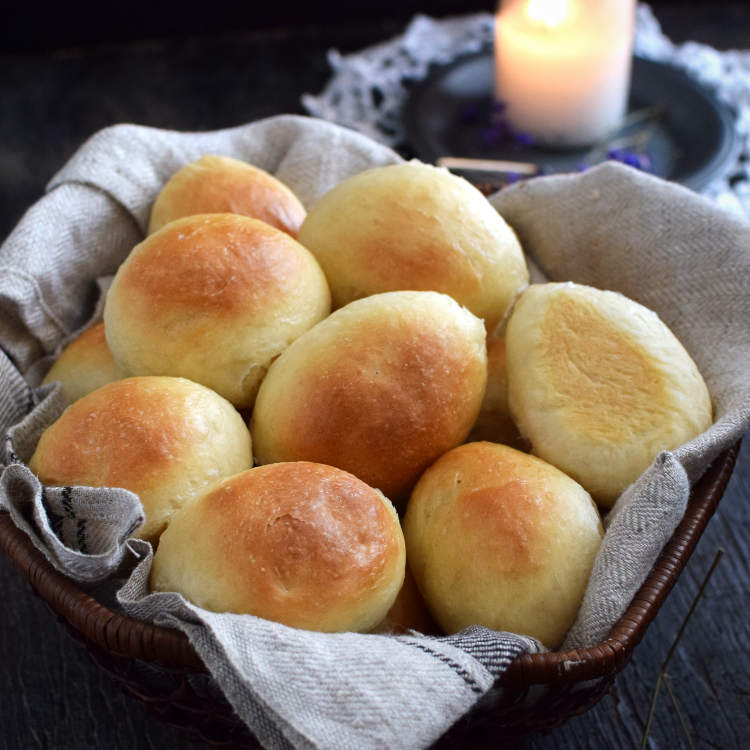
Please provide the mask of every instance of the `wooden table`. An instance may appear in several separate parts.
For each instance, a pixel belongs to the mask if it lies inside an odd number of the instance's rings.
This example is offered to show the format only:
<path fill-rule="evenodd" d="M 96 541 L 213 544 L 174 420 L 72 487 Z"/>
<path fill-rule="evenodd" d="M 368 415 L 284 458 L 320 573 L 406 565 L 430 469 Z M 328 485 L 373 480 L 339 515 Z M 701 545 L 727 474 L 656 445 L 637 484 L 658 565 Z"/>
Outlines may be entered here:
<path fill-rule="evenodd" d="M 399 33 L 403 22 L 383 21 L 362 26 L 310 27 L 177 40 L 163 40 L 30 54 L 0 55 L 0 236 L 6 236 L 25 208 L 42 194 L 44 184 L 85 138 L 99 128 L 119 121 L 185 130 L 223 128 L 282 112 L 298 112 L 302 92 L 319 92 L 330 74 L 324 54 L 329 47 L 352 51 Z M 529 739 L 528 748 L 625 748 L 639 745 L 657 673 L 718 547 L 727 551 L 670 664 L 671 686 L 696 748 L 748 748 L 747 727 L 750 709 L 750 440 L 746 440 L 725 496 L 682 577 L 610 693 L 595 708 L 549 734 Z M 0 747 L 9 750 L 101 748 L 130 750 L 199 747 L 180 732 L 153 719 L 141 704 L 125 696 L 66 635 L 23 578 L 0 555 Z M 667 33 L 675 40 L 697 39 L 721 48 L 750 48 L 750 5 L 695 3 L 687 7 L 667 6 L 657 12 Z M 673 703 L 663 689 L 651 730 L 652 748 L 689 747 Z"/>

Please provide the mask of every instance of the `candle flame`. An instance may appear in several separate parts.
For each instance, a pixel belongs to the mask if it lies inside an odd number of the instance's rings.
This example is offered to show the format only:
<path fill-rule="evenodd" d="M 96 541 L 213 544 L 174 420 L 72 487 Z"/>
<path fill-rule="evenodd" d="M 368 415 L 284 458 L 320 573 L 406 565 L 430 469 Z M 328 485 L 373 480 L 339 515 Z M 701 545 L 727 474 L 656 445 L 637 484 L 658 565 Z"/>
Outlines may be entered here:
<path fill-rule="evenodd" d="M 565 19 L 568 13 L 568 0 L 529 0 L 527 7 L 527 14 L 533 21 L 541 23 L 550 28 L 560 25 Z"/>

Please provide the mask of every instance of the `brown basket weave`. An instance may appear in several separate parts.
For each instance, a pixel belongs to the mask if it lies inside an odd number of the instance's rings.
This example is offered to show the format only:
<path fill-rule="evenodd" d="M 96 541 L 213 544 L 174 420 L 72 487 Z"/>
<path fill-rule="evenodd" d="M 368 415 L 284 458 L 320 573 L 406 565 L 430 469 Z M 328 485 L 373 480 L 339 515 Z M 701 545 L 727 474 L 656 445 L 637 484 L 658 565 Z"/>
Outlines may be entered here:
<path fill-rule="evenodd" d="M 439 741 L 439 748 L 479 747 L 501 740 L 507 743 L 537 731 L 549 729 L 588 709 L 602 697 L 619 671 L 625 665 L 686 564 L 723 493 L 733 469 L 740 443 L 719 456 L 693 489 L 685 516 L 666 546 L 647 579 L 605 641 L 593 648 L 520 656 L 489 693 Z M 112 674 L 128 692 L 142 699 L 160 719 L 192 731 L 208 743 L 227 747 L 257 748 L 257 741 L 235 715 L 183 633 L 128 618 L 103 607 L 53 568 L 5 513 L 0 513 L 0 547 L 98 664 Z M 531 686 L 537 686 L 533 699 L 528 698 Z M 538 686 L 546 686 L 539 696 Z"/>

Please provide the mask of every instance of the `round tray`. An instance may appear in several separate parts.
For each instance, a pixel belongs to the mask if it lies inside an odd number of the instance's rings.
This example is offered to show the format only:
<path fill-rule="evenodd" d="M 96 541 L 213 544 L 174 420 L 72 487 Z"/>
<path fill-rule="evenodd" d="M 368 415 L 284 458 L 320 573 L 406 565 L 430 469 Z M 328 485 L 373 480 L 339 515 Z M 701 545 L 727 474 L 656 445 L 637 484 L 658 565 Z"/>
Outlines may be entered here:
<path fill-rule="evenodd" d="M 630 137 L 638 130 L 648 129 L 646 145 L 637 150 L 648 157 L 650 173 L 679 183 L 698 191 L 732 164 L 738 148 L 733 112 L 708 90 L 680 69 L 666 64 L 635 57 L 633 63 L 628 113 L 652 111 L 653 115 L 624 127 L 609 143 Z M 532 162 L 541 167 L 544 173 L 572 172 L 582 168 L 592 155 L 592 148 L 557 150 L 506 142 L 488 143 L 486 135 L 493 109 L 494 63 L 491 51 L 483 51 L 459 59 L 449 64 L 434 67 L 428 77 L 414 87 L 404 107 L 403 117 L 409 143 L 421 159 L 432 163 L 445 156 Z M 607 145 L 596 147 L 596 162 L 606 158 Z"/>

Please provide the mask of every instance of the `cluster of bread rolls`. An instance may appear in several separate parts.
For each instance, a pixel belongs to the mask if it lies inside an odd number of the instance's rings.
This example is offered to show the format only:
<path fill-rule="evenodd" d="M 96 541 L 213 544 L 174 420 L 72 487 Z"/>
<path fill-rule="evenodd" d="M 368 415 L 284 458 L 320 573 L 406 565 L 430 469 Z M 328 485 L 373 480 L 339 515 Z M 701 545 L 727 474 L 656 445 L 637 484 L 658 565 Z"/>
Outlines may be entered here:
<path fill-rule="evenodd" d="M 532 635 L 551 648 L 559 644 L 575 618 L 603 533 L 599 509 L 609 507 L 663 449 L 673 449 L 711 425 L 711 405 L 706 386 L 686 351 L 656 315 L 621 295 L 570 283 L 531 285 L 523 253 L 514 232 L 474 187 L 444 170 L 415 162 L 371 169 L 344 181 L 306 211 L 290 190 L 264 171 L 227 157 L 207 156 L 181 169 L 167 182 L 153 205 L 149 234 L 122 263 L 107 294 L 103 321 L 65 349 L 45 380 L 60 380 L 72 404 L 42 437 L 30 465 L 44 483 L 127 487 L 140 495 L 147 521 L 136 533 L 156 544 L 151 588 L 176 591 L 211 610 L 253 614 L 311 630 L 385 631 L 413 628 L 450 632 L 475 624 Z"/>

